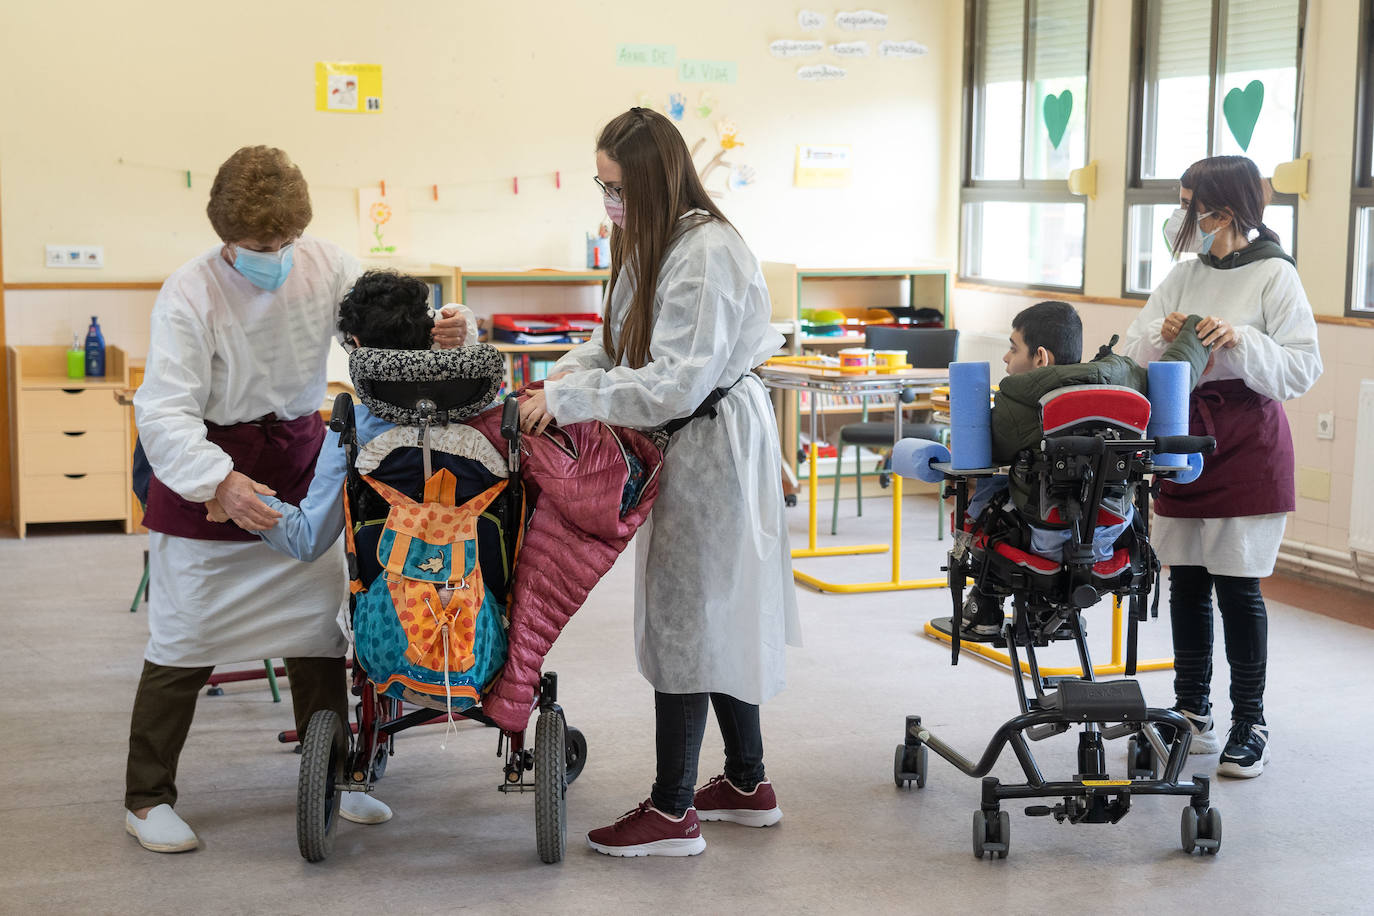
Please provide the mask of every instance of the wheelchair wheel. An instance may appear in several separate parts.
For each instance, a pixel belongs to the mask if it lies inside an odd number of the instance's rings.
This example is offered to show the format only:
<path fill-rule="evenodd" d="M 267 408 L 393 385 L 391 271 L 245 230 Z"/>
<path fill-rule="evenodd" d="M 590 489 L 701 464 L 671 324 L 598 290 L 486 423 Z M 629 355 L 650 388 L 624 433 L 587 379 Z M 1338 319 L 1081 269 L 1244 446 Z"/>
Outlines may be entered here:
<path fill-rule="evenodd" d="M 1142 735 L 1137 734 L 1128 739 L 1127 750 L 1127 761 L 1128 777 L 1134 779 L 1158 779 L 1160 775 L 1160 767 L 1158 757 L 1149 741 Z"/>
<path fill-rule="evenodd" d="M 974 812 L 973 823 L 973 849 L 975 857 L 981 859 L 986 853 L 998 859 L 1006 859 L 1009 850 L 1010 822 L 1009 813 L 1005 811 L 987 812 L 977 808 Z"/>
<path fill-rule="evenodd" d="M 535 810 L 537 849 L 542 862 L 552 864 L 562 861 L 566 848 L 566 801 L 567 743 L 566 728 L 561 711 L 546 709 L 541 712 L 536 722 L 534 752 Z"/>
<path fill-rule="evenodd" d="M 1222 823 L 1219 809 L 1212 807 L 1199 819 L 1199 843 L 1204 854 L 1215 855 L 1219 852 L 1222 838 Z M 1202 846 L 1203 841 L 1208 841 L 1207 846 Z"/>
<path fill-rule="evenodd" d="M 585 765 L 587 753 L 587 743 L 584 735 L 579 729 L 565 725 L 566 773 L 566 784 L 571 785 L 577 778 Z"/>
<path fill-rule="evenodd" d="M 296 813 L 298 846 L 302 856 L 309 862 L 322 862 L 332 851 L 341 795 L 338 785 L 343 779 L 345 765 L 344 754 L 339 750 L 347 745 L 342 721 L 333 710 L 318 710 L 312 716 L 302 743 L 301 767 L 298 780 Z"/>
<path fill-rule="evenodd" d="M 1196 810 L 1190 805 L 1183 808 L 1180 827 L 1181 846 L 1184 852 L 1190 854 L 1197 848 L 1198 830 L 1198 815 Z"/>
<path fill-rule="evenodd" d="M 894 780 L 897 788 L 903 788 L 913 782 L 919 790 L 925 786 L 928 764 L 928 748 L 923 744 L 915 748 L 909 748 L 905 745 L 897 745 L 894 757 Z"/>

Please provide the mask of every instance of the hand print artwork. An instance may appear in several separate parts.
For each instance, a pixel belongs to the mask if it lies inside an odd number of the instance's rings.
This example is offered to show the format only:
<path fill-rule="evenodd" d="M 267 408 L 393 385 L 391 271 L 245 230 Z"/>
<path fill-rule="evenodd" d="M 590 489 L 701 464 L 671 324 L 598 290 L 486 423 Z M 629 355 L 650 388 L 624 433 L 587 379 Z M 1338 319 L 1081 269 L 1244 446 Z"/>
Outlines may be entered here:
<path fill-rule="evenodd" d="M 719 150 L 703 165 L 698 167 L 699 175 L 709 195 L 715 198 L 723 197 L 725 192 L 743 190 L 755 181 L 755 171 L 746 165 L 726 159 L 727 153 L 745 145 L 740 139 L 737 125 L 730 119 L 722 119 L 716 122 Z M 691 148 L 694 160 L 707 144 L 707 138 L 701 138 Z"/>
<path fill-rule="evenodd" d="M 686 97 L 680 93 L 674 93 L 669 96 L 668 106 L 665 113 L 675 121 L 681 122 L 684 119 L 686 107 Z"/>

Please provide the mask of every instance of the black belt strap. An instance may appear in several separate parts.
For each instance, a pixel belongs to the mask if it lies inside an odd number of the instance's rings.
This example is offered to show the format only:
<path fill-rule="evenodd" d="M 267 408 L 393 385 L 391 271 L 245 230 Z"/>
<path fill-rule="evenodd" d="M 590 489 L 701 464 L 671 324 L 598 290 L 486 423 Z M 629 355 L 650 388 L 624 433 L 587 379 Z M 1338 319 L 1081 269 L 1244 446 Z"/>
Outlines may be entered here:
<path fill-rule="evenodd" d="M 727 387 L 714 389 L 691 415 L 671 420 L 661 428 L 666 435 L 671 436 L 697 418 L 708 416 L 713 417 L 717 416 L 716 404 L 721 400 L 745 377 L 743 376 Z"/>

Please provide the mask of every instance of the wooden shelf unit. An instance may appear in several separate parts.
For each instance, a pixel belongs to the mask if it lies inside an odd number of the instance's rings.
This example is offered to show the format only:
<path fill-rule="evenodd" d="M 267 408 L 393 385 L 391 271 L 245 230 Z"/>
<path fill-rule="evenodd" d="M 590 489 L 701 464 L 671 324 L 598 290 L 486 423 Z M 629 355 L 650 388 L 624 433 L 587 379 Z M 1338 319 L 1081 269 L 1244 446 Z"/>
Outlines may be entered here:
<path fill-rule="evenodd" d="M 879 280 L 888 282 L 906 280 L 907 288 L 901 307 L 938 309 L 945 317 L 945 326 L 949 325 L 949 304 L 952 275 L 949 269 L 937 266 L 854 268 L 803 268 L 780 262 L 765 262 L 761 265 L 772 299 L 774 321 L 792 321 L 800 329 L 800 315 L 807 285 L 845 281 Z M 801 473 L 797 455 L 800 432 L 807 424 L 806 412 L 801 411 L 796 392 L 774 391 L 773 395 L 784 457 L 794 471 Z M 800 355 L 806 349 L 828 350 L 832 348 L 862 346 L 864 341 L 863 333 L 850 333 L 834 336 L 803 335 L 797 332 L 789 337 L 788 353 Z M 821 416 L 850 415 L 857 420 L 863 413 L 862 406 L 849 407 L 830 406 L 818 408 Z M 867 413 L 881 412 L 885 416 L 891 416 L 891 405 L 872 405 Z M 917 402 L 907 409 L 919 409 L 926 405 Z M 833 473 L 824 473 L 822 477 L 831 478 Z"/>
<path fill-rule="evenodd" d="M 28 526 L 35 523 L 118 520 L 131 532 L 131 462 L 129 409 L 118 402 L 117 395 L 128 386 L 128 363 L 125 352 L 116 346 L 106 346 L 106 375 L 99 378 L 68 378 L 65 346 L 9 346 L 7 351 L 10 405 L 11 470 L 15 528 L 20 539 L 26 536 Z"/>

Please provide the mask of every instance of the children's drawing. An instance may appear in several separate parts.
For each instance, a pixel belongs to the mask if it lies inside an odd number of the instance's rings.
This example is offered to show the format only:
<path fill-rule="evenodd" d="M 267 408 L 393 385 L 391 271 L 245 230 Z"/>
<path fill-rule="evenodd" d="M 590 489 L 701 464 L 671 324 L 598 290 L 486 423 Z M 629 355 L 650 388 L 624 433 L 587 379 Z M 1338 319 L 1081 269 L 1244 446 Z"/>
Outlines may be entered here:
<path fill-rule="evenodd" d="M 379 188 L 359 188 L 359 252 L 365 257 L 394 257 L 404 255 L 408 244 L 408 210 L 404 201 L 396 193 L 383 199 Z"/>
<path fill-rule="evenodd" d="M 672 93 L 669 98 L 666 113 L 675 121 L 682 121 L 685 115 L 686 101 L 686 97 L 680 93 Z"/>
<path fill-rule="evenodd" d="M 868 10 L 860 10 L 847 12 L 838 12 L 835 17 L 835 22 L 838 27 L 848 31 L 871 30 L 886 30 L 888 23 L 888 16 L 884 13 Z"/>
<path fill-rule="evenodd" d="M 645 108 L 655 108 L 652 95 L 647 92 L 640 92 L 636 98 L 636 107 Z"/>
<path fill-rule="evenodd" d="M 870 53 L 870 44 L 865 41 L 852 41 L 830 44 L 830 52 L 839 58 L 853 58 L 868 57 Z"/>
<path fill-rule="evenodd" d="M 743 145 L 742 141 L 738 141 L 738 128 L 732 120 L 723 119 L 717 122 L 717 130 L 722 150 L 727 151 Z"/>
<path fill-rule="evenodd" d="M 328 78 L 328 110 L 356 111 L 357 107 L 357 81 L 354 76 L 346 74 L 331 74 Z"/>
<path fill-rule="evenodd" d="M 743 190 L 755 182 L 757 176 L 755 170 L 747 165 L 737 165 L 731 167 L 728 179 L 728 187 L 733 191 Z"/>
<path fill-rule="evenodd" d="M 769 47 L 771 54 L 776 57 L 785 58 L 808 56 L 819 54 L 824 48 L 824 42 L 817 40 L 803 40 L 781 39 L 772 42 Z"/>
<path fill-rule="evenodd" d="M 702 119 L 708 119 L 717 105 L 717 99 L 709 92 L 703 91 L 701 95 L 695 111 L 697 116 Z"/>
<path fill-rule="evenodd" d="M 878 57 L 889 59 L 914 59 L 928 54 L 928 47 L 915 41 L 890 41 L 886 40 L 879 43 L 878 48 Z"/>
<path fill-rule="evenodd" d="M 1061 143 L 1073 109 L 1073 99 L 1072 92 L 1066 89 L 1057 96 L 1047 93 L 1042 105 L 1043 115 L 1051 145 L 1057 149 Z"/>
<path fill-rule="evenodd" d="M 1223 102 L 1223 112 L 1229 129 L 1243 151 L 1247 151 L 1263 104 L 1264 96 L 1264 88 L 1261 81 L 1253 80 L 1244 89 L 1234 88 L 1227 93 Z"/>
<path fill-rule="evenodd" d="M 816 31 L 824 28 L 826 20 L 824 14 L 809 10 L 801 10 L 798 15 L 798 25 L 804 31 Z"/>

